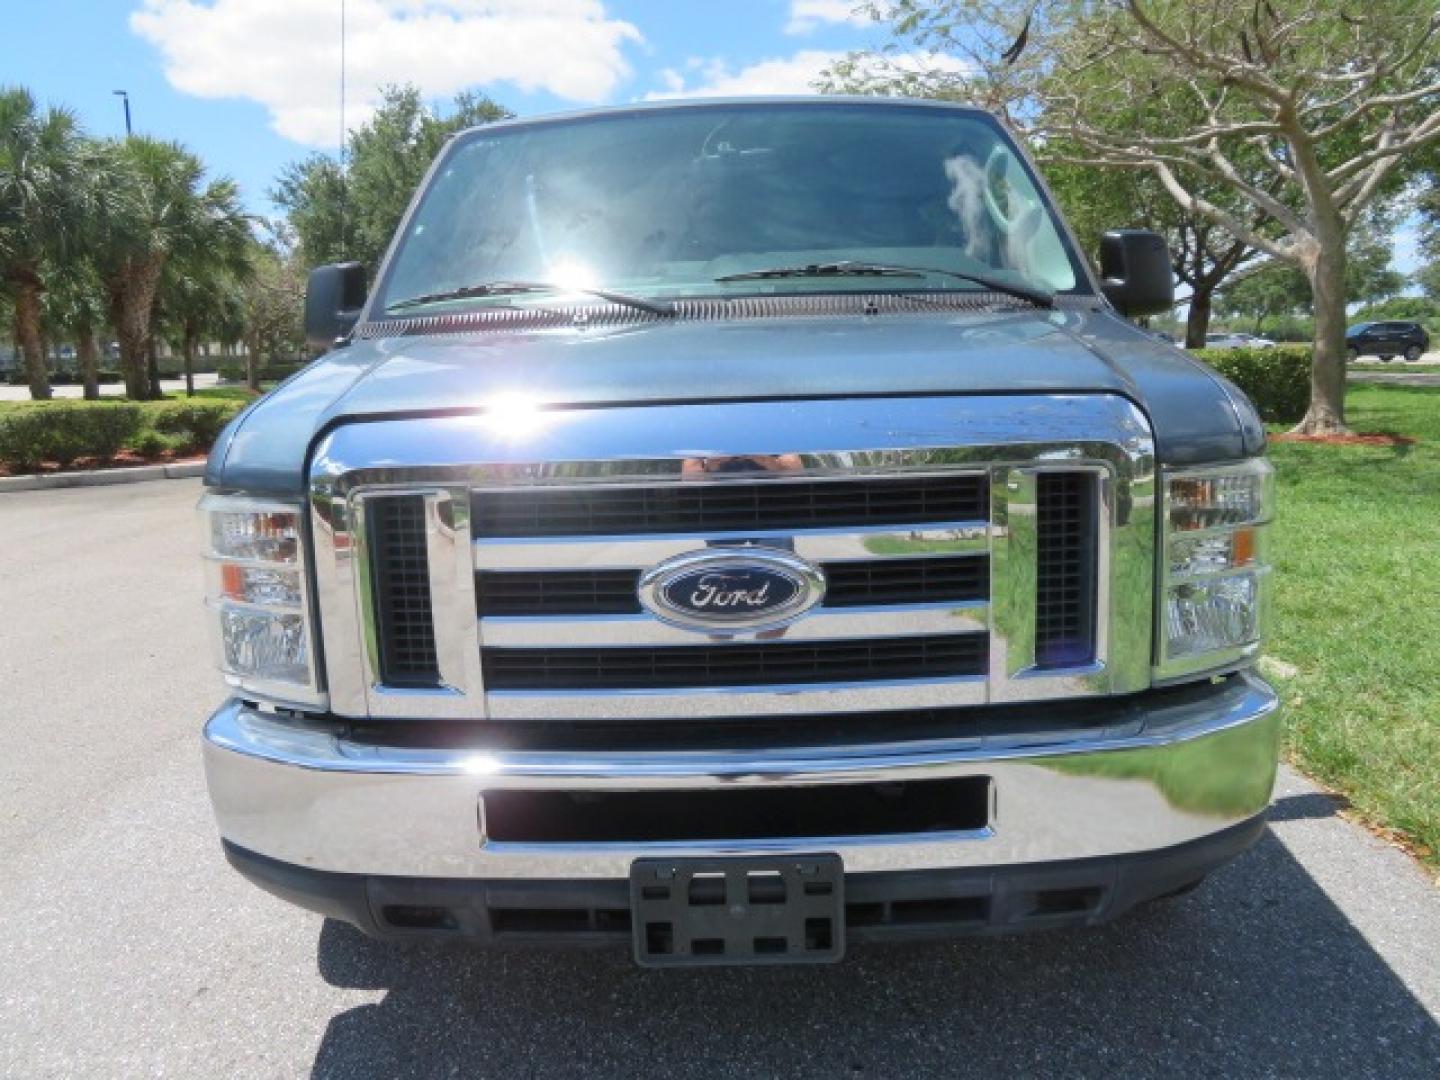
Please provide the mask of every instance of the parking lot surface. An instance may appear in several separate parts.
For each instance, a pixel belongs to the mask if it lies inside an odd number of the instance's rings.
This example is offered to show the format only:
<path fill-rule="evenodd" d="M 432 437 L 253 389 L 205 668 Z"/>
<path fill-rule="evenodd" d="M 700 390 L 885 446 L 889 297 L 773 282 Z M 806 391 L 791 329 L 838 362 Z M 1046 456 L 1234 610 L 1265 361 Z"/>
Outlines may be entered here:
<path fill-rule="evenodd" d="M 1337 816 L 1338 802 L 1286 772 L 1269 835 L 1192 895 L 1096 930 L 856 950 L 838 967 L 667 972 L 639 971 L 620 950 L 590 953 L 397 949 L 288 906 L 247 885 L 224 865 L 204 792 L 198 729 L 218 698 L 201 609 L 194 480 L 0 495 L 0 980 L 0 1075 L 17 1077 L 130 1076 L 933 1076 L 1440 1076 L 1440 890 L 1412 860 Z"/>

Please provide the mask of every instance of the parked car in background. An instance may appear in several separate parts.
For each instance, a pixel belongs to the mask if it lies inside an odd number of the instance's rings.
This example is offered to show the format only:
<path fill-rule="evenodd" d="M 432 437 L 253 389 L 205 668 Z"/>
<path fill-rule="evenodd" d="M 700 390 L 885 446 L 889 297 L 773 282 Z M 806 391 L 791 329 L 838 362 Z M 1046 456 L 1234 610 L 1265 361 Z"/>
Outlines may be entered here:
<path fill-rule="evenodd" d="M 1414 322 L 1392 321 L 1361 322 L 1349 328 L 1346 335 L 1349 360 L 1354 360 L 1361 356 L 1377 356 L 1386 363 L 1396 356 L 1402 356 L 1409 361 L 1418 360 L 1429 348 L 1429 335 L 1421 325 Z"/>
<path fill-rule="evenodd" d="M 1267 348 L 1276 345 L 1273 340 L 1239 332 L 1215 332 L 1206 335 L 1205 348 L 1231 349 L 1236 348 Z"/>

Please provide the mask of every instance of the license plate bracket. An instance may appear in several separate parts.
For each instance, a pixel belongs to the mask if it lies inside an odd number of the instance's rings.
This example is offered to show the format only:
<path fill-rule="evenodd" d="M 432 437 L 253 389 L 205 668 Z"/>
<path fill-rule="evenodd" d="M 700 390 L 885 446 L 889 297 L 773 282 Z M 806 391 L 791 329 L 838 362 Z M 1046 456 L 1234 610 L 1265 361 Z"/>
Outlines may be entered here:
<path fill-rule="evenodd" d="M 632 862 L 630 877 L 634 954 L 638 964 L 653 967 L 832 963 L 844 957 L 844 867 L 838 854 L 763 857 L 647 858 Z"/>

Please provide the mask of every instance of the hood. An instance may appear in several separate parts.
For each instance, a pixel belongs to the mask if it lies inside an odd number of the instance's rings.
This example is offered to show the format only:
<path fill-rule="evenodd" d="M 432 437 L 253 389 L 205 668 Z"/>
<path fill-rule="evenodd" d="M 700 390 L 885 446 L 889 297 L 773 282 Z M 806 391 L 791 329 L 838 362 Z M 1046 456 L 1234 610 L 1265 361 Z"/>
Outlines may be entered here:
<path fill-rule="evenodd" d="M 395 337 L 356 342 L 324 356 L 241 415 L 215 444 L 206 475 L 207 485 L 259 493 L 294 494 L 303 491 L 309 449 L 316 435 L 335 424 L 432 413 L 483 410 L 499 396 L 523 395 L 541 405 L 577 407 L 934 394 L 1113 393 L 1132 399 L 1151 419 L 1161 463 L 1181 465 L 1244 457 L 1262 450 L 1264 434 L 1242 394 L 1197 361 L 1103 311 L 1054 311 L 644 322 L 622 327 Z"/>

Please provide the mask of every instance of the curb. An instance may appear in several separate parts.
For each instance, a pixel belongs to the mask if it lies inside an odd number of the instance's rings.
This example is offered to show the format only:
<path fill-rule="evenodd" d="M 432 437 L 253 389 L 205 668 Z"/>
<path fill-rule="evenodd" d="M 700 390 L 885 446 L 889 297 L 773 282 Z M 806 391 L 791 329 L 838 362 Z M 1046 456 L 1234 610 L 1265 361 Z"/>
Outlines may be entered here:
<path fill-rule="evenodd" d="M 0 493 L 82 487 L 117 485 L 159 480 L 193 478 L 203 475 L 206 462 L 200 461 L 64 473 L 0 477 Z"/>

